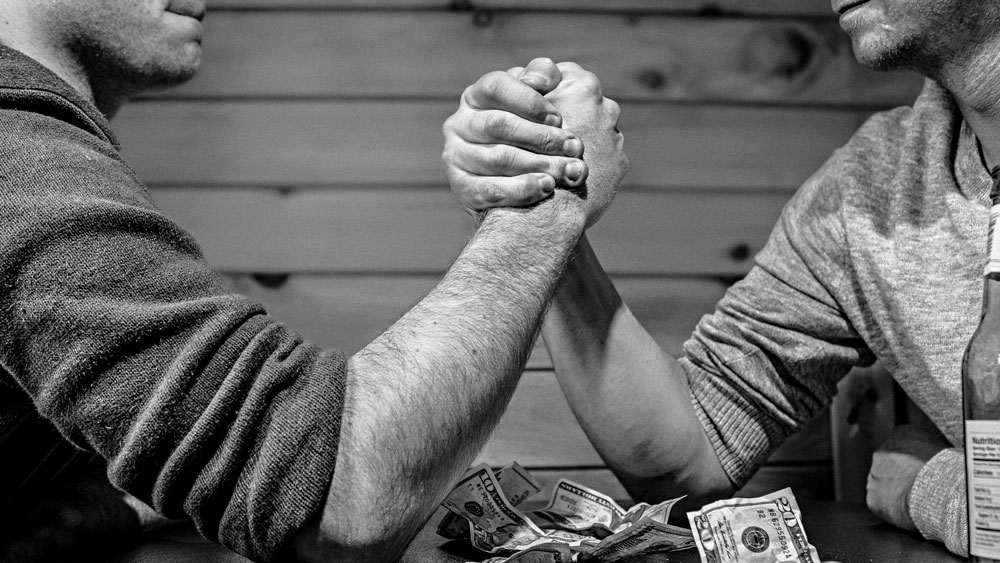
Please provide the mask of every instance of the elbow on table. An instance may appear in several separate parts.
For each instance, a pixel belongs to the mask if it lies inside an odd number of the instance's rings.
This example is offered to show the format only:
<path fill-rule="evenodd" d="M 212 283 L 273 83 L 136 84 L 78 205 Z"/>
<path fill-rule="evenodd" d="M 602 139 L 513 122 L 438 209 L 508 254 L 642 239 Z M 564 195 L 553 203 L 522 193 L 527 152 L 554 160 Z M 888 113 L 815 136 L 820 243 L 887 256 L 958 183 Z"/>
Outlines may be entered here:
<path fill-rule="evenodd" d="M 736 488 L 720 466 L 693 464 L 670 473 L 644 474 L 621 471 L 617 472 L 618 478 L 634 501 L 655 503 L 679 497 L 685 497 L 679 506 L 693 509 L 715 500 L 732 496 Z"/>
<path fill-rule="evenodd" d="M 632 479 L 620 479 L 630 497 L 637 502 L 656 503 L 679 497 L 685 497 L 685 505 L 697 502 L 702 504 L 723 498 L 729 498 L 736 490 L 730 482 L 712 484 L 711 486 L 702 485 L 697 487 L 678 485 L 672 477 L 664 477 L 660 478 Z"/>
<path fill-rule="evenodd" d="M 393 563 L 398 562 L 424 521 L 402 522 L 384 513 L 381 518 L 352 517 L 348 514 L 333 515 L 327 510 L 321 520 L 306 527 L 294 538 L 290 551 L 292 561 L 306 563 L 349 561 L 353 563 Z"/>

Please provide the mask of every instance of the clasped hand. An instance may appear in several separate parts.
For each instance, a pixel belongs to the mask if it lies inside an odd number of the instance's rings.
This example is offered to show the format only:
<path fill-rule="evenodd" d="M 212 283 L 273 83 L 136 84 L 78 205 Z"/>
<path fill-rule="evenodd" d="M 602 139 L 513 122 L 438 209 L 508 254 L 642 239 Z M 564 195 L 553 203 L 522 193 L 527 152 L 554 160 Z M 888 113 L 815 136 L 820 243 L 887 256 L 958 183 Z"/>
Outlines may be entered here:
<path fill-rule="evenodd" d="M 617 127 L 620 109 L 616 102 L 604 97 L 598 77 L 573 63 L 556 63 L 540 57 L 530 62 L 526 67 L 488 73 L 466 89 L 462 96 L 459 108 L 444 124 L 445 149 L 442 155 L 450 185 L 459 202 L 474 216 L 492 207 L 531 205 L 549 197 L 557 187 L 571 190 L 582 199 L 589 226 L 596 222 L 610 204 L 628 168 L 628 160 L 623 151 L 623 138 Z"/>

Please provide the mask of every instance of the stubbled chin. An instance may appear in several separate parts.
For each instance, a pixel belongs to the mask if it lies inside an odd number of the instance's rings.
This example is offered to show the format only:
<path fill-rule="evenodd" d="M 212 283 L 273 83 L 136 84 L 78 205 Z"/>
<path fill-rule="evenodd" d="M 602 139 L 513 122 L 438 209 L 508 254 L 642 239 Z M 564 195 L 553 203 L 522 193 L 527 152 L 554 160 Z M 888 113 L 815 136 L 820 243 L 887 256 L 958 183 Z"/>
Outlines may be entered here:
<path fill-rule="evenodd" d="M 907 49 L 892 38 L 882 35 L 869 33 L 853 39 L 852 43 L 855 57 L 860 64 L 870 69 L 883 71 L 888 70 L 897 70 L 909 68 L 908 62 L 909 54 Z"/>
<path fill-rule="evenodd" d="M 201 48 L 200 44 L 191 43 L 169 61 L 162 61 L 156 67 L 150 68 L 146 78 L 148 89 L 159 90 L 181 84 L 191 79 L 196 73 L 201 63 Z"/>

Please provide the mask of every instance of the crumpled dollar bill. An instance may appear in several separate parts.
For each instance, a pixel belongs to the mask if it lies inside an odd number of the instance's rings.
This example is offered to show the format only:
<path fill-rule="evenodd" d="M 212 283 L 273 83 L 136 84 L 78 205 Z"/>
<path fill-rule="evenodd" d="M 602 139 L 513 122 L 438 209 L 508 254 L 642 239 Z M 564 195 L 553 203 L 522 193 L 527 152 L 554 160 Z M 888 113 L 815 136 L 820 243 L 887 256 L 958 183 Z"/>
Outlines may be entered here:
<path fill-rule="evenodd" d="M 515 462 L 495 472 L 494 476 L 510 505 L 515 508 L 525 500 L 542 490 L 542 485 L 530 475 L 530 473 Z M 438 535 L 449 539 L 468 538 L 470 532 L 469 521 L 461 515 L 460 511 L 450 510 L 441 521 L 437 529 Z M 481 466 L 468 470 L 463 479 L 475 473 Z M 448 497 L 450 498 L 457 493 L 458 485 Z"/>
<path fill-rule="evenodd" d="M 718 501 L 705 506 L 698 511 L 687 513 L 701 558 L 704 563 L 773 563 L 778 562 L 821 563 L 816 549 L 808 542 L 802 523 L 801 512 L 791 490 L 786 488 L 760 498 L 735 498 Z"/>
<path fill-rule="evenodd" d="M 546 507 L 532 512 L 521 512 L 517 506 L 543 488 L 524 468 L 515 463 L 495 472 L 485 464 L 472 468 L 462 477 L 442 504 L 450 511 L 438 526 L 438 534 L 450 539 L 468 538 L 477 549 L 497 556 L 488 560 L 489 563 L 561 563 L 575 561 L 601 563 L 612 563 L 639 553 L 684 549 L 695 545 L 690 530 L 667 523 L 671 508 L 680 498 L 653 505 L 640 503 L 627 510 L 602 493 L 565 479 L 557 481 Z"/>

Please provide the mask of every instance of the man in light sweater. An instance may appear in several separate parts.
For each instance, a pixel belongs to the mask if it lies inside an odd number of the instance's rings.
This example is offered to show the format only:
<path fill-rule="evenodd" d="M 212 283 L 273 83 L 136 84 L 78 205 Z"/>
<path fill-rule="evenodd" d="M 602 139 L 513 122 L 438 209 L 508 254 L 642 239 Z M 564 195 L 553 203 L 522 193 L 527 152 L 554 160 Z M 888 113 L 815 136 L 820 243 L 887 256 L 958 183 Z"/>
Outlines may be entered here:
<path fill-rule="evenodd" d="M 139 519 L 129 506 L 150 505 L 165 517 L 191 520 L 206 537 L 256 561 L 394 561 L 481 447 L 515 388 L 547 302 L 582 231 L 601 214 L 626 170 L 615 103 L 602 97 L 594 75 L 568 68 L 548 100 L 536 100 L 529 114 L 550 124 L 575 123 L 551 138 L 548 174 L 530 174 L 515 180 L 542 201 L 529 210 L 496 209 L 482 215 L 477 232 L 437 287 L 383 334 L 352 357 L 312 345 L 246 298 L 232 293 L 203 260 L 196 241 L 156 209 L 147 190 L 123 158 L 107 120 L 131 95 L 186 80 L 199 66 L 204 3 L 200 0 L 0 0 L 0 320 L 0 560 L 22 563 L 88 558 L 87 550 L 128 545 Z M 448 145 L 482 124 L 482 101 L 523 98 L 531 90 L 516 78 L 546 78 L 528 68 L 522 74 L 492 73 L 468 90 L 457 114 L 447 123 Z M 59 494 L 59 484 L 78 473 L 81 450 L 96 455 L 101 472 Z M 187 553 L 134 554 L 135 560 L 182 561 Z M 586 189 L 586 198 L 555 187 L 554 175 L 566 186 Z M 115 555 L 104 552 L 93 560 L 112 561 Z"/>
<path fill-rule="evenodd" d="M 980 319 L 991 181 L 988 171 L 1000 164 L 1000 4 L 986 0 L 832 0 L 859 62 L 877 69 L 914 69 L 928 78 L 915 105 L 875 115 L 807 181 L 787 205 L 752 270 L 726 293 L 713 314 L 703 318 L 678 359 L 666 356 L 623 303 L 584 237 L 555 298 L 542 331 L 564 392 L 591 441 L 635 498 L 650 501 L 687 494 L 698 502 L 730 493 L 748 480 L 772 450 L 830 402 L 838 381 L 852 367 L 881 361 L 912 400 L 930 417 L 937 429 L 898 428 L 874 458 L 868 484 L 868 507 L 896 526 L 916 530 L 958 554 L 967 553 L 962 410 L 960 377 L 963 352 Z M 466 149 L 467 159 L 450 161 L 454 189 L 466 206 L 476 210 L 481 181 L 463 172 L 474 167 L 475 152 Z M 544 157 L 511 157 L 519 174 L 540 170 Z M 507 104 L 508 130 L 518 130 L 520 103 Z M 504 138 L 468 139 L 468 144 L 506 142 Z M 530 153 L 530 138 L 508 141 Z M 537 92 L 522 102 L 537 104 Z"/>

